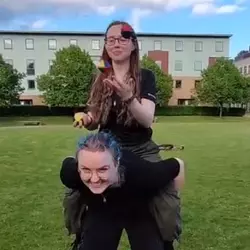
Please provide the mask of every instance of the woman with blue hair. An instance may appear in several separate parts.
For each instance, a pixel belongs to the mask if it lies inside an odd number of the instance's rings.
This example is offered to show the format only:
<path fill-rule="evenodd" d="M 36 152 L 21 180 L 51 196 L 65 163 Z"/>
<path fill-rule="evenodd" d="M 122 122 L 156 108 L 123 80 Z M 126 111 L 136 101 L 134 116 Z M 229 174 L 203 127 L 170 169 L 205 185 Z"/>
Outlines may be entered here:
<path fill-rule="evenodd" d="M 99 132 L 100 133 L 91 134 L 79 141 L 76 157 L 68 157 L 63 160 L 60 176 L 63 184 L 67 187 L 78 191 L 78 196 L 75 202 L 76 209 L 74 225 L 77 237 L 75 243 L 75 249 L 82 250 L 100 250 L 104 249 L 113 250 L 117 250 L 123 228 L 127 232 L 132 250 L 164 250 L 164 243 L 160 234 L 154 218 L 149 210 L 148 202 L 162 189 L 173 180 L 177 189 L 183 185 L 184 179 L 184 164 L 179 158 L 172 158 L 153 163 L 145 160 L 130 151 L 121 148 L 113 136 L 109 133 Z"/>

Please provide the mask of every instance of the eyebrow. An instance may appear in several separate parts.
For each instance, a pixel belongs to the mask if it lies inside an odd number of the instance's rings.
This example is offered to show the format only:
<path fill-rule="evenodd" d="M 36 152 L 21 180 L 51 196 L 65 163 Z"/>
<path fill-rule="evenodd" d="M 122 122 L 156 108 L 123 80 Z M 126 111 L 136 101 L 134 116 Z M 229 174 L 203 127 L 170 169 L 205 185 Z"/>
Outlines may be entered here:
<path fill-rule="evenodd" d="M 104 165 L 98 168 L 97 169 L 97 170 L 104 169 L 108 169 L 111 167 L 108 165 Z M 87 166 L 81 165 L 80 164 L 80 168 L 85 169 L 89 169 Z"/>

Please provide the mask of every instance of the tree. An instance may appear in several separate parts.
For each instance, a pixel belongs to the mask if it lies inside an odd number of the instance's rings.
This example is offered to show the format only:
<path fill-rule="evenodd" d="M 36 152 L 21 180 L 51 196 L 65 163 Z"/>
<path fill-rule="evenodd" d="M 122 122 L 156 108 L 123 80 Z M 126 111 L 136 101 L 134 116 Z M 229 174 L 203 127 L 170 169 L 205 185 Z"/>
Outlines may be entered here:
<path fill-rule="evenodd" d="M 55 59 L 50 69 L 47 73 L 42 75 L 37 78 L 38 89 L 43 92 L 43 96 L 46 104 L 52 106 L 70 106 L 75 107 L 80 106 L 86 104 L 90 88 L 92 82 L 93 76 L 97 69 L 90 56 L 85 50 L 82 50 L 77 46 L 72 45 L 67 48 L 63 48 L 55 53 Z"/>
<path fill-rule="evenodd" d="M 0 106 L 9 106 L 16 103 L 19 99 L 20 94 L 24 91 L 24 88 L 20 85 L 22 85 L 22 79 L 23 79 L 25 75 L 21 73 L 20 73 L 9 64 L 4 61 L 1 55 L 0 56 Z"/>
<path fill-rule="evenodd" d="M 244 106 L 245 104 L 247 108 L 247 112 L 249 112 L 250 110 L 250 105 L 249 107 L 250 101 L 250 77 L 244 77 L 244 83 L 242 91 L 242 102 L 241 102 Z"/>
<path fill-rule="evenodd" d="M 228 59 L 224 58 L 218 58 L 213 66 L 210 66 L 206 69 L 202 71 L 202 78 L 201 83 L 197 85 L 196 90 L 197 97 L 199 101 L 205 103 L 214 105 L 219 106 L 220 110 L 220 117 L 222 116 L 223 108 L 223 104 L 241 103 L 243 98 L 243 94 L 245 86 L 245 80 L 233 63 L 233 62 Z"/>
<path fill-rule="evenodd" d="M 147 55 L 144 55 L 141 61 L 141 65 L 142 67 L 150 70 L 155 74 L 156 80 L 156 89 L 157 93 L 156 95 L 157 101 L 157 105 L 159 106 L 163 106 L 167 104 L 172 95 L 173 85 L 173 80 L 171 76 L 163 72 L 160 67 L 156 64 L 154 60 L 150 59 Z"/>

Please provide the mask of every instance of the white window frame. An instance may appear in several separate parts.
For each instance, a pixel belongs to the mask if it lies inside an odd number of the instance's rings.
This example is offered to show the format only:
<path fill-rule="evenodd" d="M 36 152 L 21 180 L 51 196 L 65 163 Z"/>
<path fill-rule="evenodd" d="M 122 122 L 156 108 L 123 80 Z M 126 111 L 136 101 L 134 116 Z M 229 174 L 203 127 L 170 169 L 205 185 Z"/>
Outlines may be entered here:
<path fill-rule="evenodd" d="M 55 39 L 48 39 L 48 46 L 49 50 L 57 50 L 57 40 Z"/>
<path fill-rule="evenodd" d="M 78 44 L 78 40 L 76 39 L 70 39 L 69 42 L 70 46 L 71 45 L 77 46 Z"/>
<path fill-rule="evenodd" d="M 8 38 L 5 38 L 3 41 L 4 45 L 4 49 L 6 50 L 10 50 L 13 49 L 13 43 L 12 39 Z"/>
<path fill-rule="evenodd" d="M 202 52 L 203 50 L 203 42 L 201 41 L 195 41 L 195 52 Z"/>
<path fill-rule="evenodd" d="M 215 51 L 218 52 L 223 52 L 224 50 L 224 45 L 223 41 L 216 41 L 215 44 Z"/>
<path fill-rule="evenodd" d="M 34 50 L 34 39 L 30 38 L 28 38 L 25 40 L 25 44 L 26 50 Z"/>
<path fill-rule="evenodd" d="M 158 40 L 154 41 L 154 50 L 162 50 L 162 41 Z"/>
<path fill-rule="evenodd" d="M 94 39 L 94 41 L 93 39 L 91 43 L 92 45 L 92 50 L 100 50 L 100 40 L 99 40 Z"/>
<path fill-rule="evenodd" d="M 179 52 L 183 51 L 183 41 L 179 40 L 176 40 L 175 43 L 175 51 Z"/>

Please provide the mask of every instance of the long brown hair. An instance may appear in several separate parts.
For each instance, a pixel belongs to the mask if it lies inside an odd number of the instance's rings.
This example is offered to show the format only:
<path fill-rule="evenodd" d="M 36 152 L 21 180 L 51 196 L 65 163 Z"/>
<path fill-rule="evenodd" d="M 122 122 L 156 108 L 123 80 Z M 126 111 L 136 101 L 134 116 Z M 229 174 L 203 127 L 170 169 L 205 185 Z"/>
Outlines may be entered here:
<path fill-rule="evenodd" d="M 106 124 L 109 115 L 113 104 L 112 96 L 113 94 L 113 90 L 105 84 L 102 83 L 105 79 L 110 77 L 110 73 L 106 72 L 102 72 L 97 75 L 92 85 L 88 102 L 89 109 L 91 112 L 96 122 L 100 124 Z M 140 95 L 140 67 L 139 48 L 137 39 L 133 38 L 132 40 L 134 44 L 135 48 L 132 52 L 130 58 L 130 65 L 128 74 L 127 79 L 132 78 L 134 83 L 134 94 L 138 99 Z M 132 121 L 133 121 L 133 117 L 126 104 L 122 102 L 120 107 L 117 113 L 117 123 L 121 122 L 127 125 L 131 125 Z M 105 38 L 110 27 L 118 25 L 127 25 L 131 27 L 127 22 L 119 21 L 113 21 L 108 27 L 105 33 Z M 107 52 L 104 45 L 102 56 L 101 58 L 105 61 L 109 62 L 112 67 L 112 61 Z"/>

